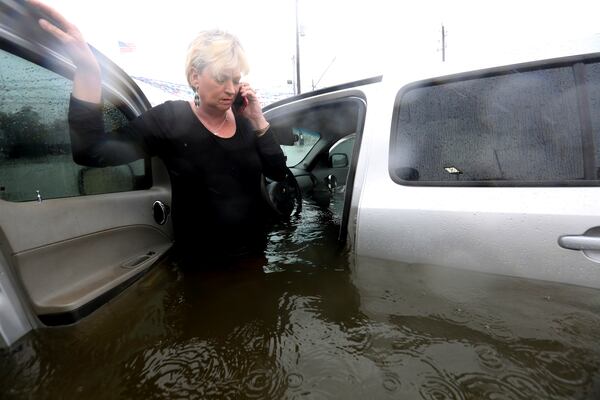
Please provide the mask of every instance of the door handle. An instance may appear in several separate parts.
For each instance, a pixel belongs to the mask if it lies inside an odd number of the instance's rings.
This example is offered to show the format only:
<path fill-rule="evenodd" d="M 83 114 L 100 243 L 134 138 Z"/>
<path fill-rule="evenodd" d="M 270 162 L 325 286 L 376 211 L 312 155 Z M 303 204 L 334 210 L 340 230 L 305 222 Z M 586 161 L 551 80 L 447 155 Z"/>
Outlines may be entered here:
<path fill-rule="evenodd" d="M 164 225 L 167 221 L 170 214 L 170 207 L 159 200 L 158 200 L 153 203 L 153 208 L 152 206 L 154 220 L 160 225 Z"/>
<path fill-rule="evenodd" d="M 577 235 L 565 235 L 558 238 L 558 245 L 566 249 L 577 250 L 600 250 L 600 237 L 595 236 Z"/>

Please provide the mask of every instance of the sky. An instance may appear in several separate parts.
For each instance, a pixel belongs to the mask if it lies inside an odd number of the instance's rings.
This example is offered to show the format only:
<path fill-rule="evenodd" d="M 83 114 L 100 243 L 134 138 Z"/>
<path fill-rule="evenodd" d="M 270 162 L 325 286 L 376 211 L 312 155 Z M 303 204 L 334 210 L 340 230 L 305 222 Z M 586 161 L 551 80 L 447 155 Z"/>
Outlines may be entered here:
<path fill-rule="evenodd" d="M 301 86 L 303 92 L 316 88 L 377 75 L 390 70 L 389 66 L 400 64 L 414 68 L 427 64 L 442 62 L 442 25 L 445 31 L 445 62 L 475 59 L 504 63 L 537 59 L 560 55 L 600 51 L 600 0 L 506 0 L 502 1 L 442 0 L 397 1 L 391 0 L 231 0 L 227 1 L 151 0 L 45 0 L 79 27 L 88 41 L 116 62 L 130 74 L 178 83 L 185 83 L 184 66 L 186 47 L 200 29 L 223 28 L 239 37 L 249 57 L 251 71 L 246 79 L 256 87 L 291 87 L 287 82 L 295 79 L 296 33 L 296 3 L 298 8 Z M 134 43 L 135 52 L 120 54 L 118 41 Z"/>

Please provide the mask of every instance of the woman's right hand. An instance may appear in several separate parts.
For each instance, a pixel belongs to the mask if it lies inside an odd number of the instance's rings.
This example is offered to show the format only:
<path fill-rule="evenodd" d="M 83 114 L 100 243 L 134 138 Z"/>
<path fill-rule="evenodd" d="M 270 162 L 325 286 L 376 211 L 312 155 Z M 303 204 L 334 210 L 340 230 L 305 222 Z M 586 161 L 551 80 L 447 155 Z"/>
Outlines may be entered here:
<path fill-rule="evenodd" d="M 100 68 L 96 59 L 79 29 L 55 9 L 37 0 L 27 0 L 31 6 L 48 15 L 61 26 L 60 27 L 42 18 L 38 22 L 41 28 L 55 37 L 63 44 L 65 50 L 72 61 L 77 68 L 73 80 L 73 96 L 82 100 L 97 103 L 101 100 L 101 91 Z"/>
<path fill-rule="evenodd" d="M 38 22 L 41 28 L 54 36 L 65 45 L 65 49 L 76 66 L 85 66 L 88 64 L 97 64 L 93 55 L 79 29 L 55 9 L 37 0 L 29 0 L 27 3 L 53 18 L 61 27 L 56 26 L 47 20 L 42 18 Z"/>

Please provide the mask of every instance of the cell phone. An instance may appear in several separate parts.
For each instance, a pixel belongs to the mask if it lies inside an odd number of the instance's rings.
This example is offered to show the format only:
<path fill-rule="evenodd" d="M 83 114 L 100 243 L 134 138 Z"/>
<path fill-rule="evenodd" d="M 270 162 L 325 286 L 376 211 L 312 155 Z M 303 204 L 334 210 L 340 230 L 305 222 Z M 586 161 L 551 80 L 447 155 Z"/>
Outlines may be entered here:
<path fill-rule="evenodd" d="M 234 101 L 232 105 L 232 109 L 234 113 L 238 114 L 243 112 L 248 103 L 248 99 L 245 97 L 241 95 L 241 91 L 238 91 L 238 92 Z"/>

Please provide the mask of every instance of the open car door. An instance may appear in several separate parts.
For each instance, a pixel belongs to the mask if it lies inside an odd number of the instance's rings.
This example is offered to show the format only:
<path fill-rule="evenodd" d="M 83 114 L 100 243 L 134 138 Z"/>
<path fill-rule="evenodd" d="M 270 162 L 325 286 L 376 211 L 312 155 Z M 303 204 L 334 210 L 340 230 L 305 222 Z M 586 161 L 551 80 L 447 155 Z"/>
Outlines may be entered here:
<path fill-rule="evenodd" d="M 158 260 L 172 245 L 172 229 L 169 220 L 161 220 L 160 204 L 170 204 L 170 184 L 162 163 L 148 159 L 117 167 L 85 168 L 74 163 L 71 156 L 67 117 L 74 68 L 58 44 L 41 31 L 26 2 L 2 1 L 0 5 L 0 304 L 0 331 L 5 344 L 9 344 L 29 330 L 38 326 L 71 323 L 88 314 L 125 288 Z M 146 110 L 150 105 L 135 83 L 113 63 L 98 53 L 103 75 L 104 118 L 107 129 L 116 127 Z"/>
<path fill-rule="evenodd" d="M 340 241 L 345 242 L 347 238 L 351 203 L 357 199 L 358 189 L 352 190 L 354 186 L 360 187 L 361 183 L 357 176 L 356 162 L 360 151 L 362 136 L 367 110 L 367 101 L 376 95 L 378 83 L 382 80 L 380 76 L 313 91 L 272 104 L 265 108 L 265 114 L 286 156 L 288 166 L 294 175 L 301 189 L 303 195 L 308 200 L 325 207 L 333 206 L 340 209 L 335 211 L 340 222 Z M 340 202 L 331 202 L 333 196 L 339 196 Z"/>

